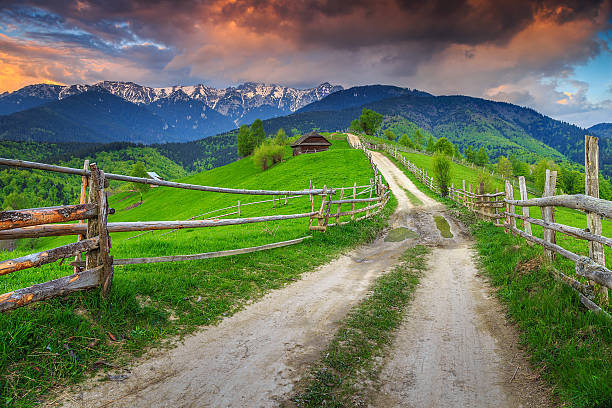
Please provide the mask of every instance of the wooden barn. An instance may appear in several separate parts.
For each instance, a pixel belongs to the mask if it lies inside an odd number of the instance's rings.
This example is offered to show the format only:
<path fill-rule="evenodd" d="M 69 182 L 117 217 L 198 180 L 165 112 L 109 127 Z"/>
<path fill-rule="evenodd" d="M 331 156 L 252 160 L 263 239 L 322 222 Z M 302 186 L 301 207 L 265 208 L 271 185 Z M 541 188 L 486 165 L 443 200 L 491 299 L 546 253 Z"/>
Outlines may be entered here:
<path fill-rule="evenodd" d="M 306 153 L 314 153 L 328 150 L 331 144 L 324 136 L 314 131 L 300 137 L 296 142 L 291 145 L 293 151 L 293 155 L 295 156 Z"/>

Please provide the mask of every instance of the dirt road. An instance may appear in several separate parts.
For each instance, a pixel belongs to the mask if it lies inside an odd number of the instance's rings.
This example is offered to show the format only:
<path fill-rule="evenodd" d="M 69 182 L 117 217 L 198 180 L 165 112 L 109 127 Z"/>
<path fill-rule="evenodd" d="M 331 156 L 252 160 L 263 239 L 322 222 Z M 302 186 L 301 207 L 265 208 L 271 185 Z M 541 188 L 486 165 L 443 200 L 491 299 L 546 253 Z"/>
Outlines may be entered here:
<path fill-rule="evenodd" d="M 319 358 L 335 331 L 338 322 L 364 296 L 373 280 L 390 269 L 407 247 L 416 241 L 386 242 L 380 239 L 370 244 L 363 246 L 304 276 L 300 281 L 273 292 L 216 326 L 204 330 L 188 338 L 175 348 L 141 362 L 130 369 L 129 377 L 121 382 L 107 382 L 100 385 L 85 384 L 80 391 L 64 399 L 67 407 L 274 407 L 290 396 L 295 382 L 307 371 L 308 364 Z M 518 400 L 512 388 L 503 385 L 506 355 L 499 350 L 506 345 L 497 341 L 491 330 L 504 322 L 503 315 L 476 275 L 468 243 L 455 224 L 451 225 L 456 238 L 448 241 L 442 238 L 433 223 L 432 214 L 442 214 L 442 207 L 416 189 L 407 177 L 382 155 L 374 152 L 374 158 L 398 200 L 398 207 L 391 220 L 393 227 L 404 226 L 419 231 L 419 241 L 437 247 L 432 257 L 430 272 L 425 276 L 383 371 L 384 386 L 376 400 L 379 406 L 433 407 L 458 406 L 470 407 L 507 406 Z M 425 205 L 415 209 L 402 189 L 410 189 Z"/>

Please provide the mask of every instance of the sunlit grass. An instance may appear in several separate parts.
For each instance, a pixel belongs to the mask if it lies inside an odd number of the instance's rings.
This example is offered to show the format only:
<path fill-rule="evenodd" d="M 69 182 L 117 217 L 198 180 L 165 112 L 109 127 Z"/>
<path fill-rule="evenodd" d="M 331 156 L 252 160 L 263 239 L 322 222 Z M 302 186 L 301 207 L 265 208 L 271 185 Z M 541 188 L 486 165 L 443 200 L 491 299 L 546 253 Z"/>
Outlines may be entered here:
<path fill-rule="evenodd" d="M 116 267 L 110 297 L 102 300 L 97 289 L 53 299 L 3 314 L 0 319 L 0 405 L 25 407 L 33 405 L 48 388 L 78 381 L 104 366 L 96 361 L 119 364 L 174 335 L 187 333 L 202 325 L 213 324 L 238 310 L 245 302 L 298 279 L 302 273 L 326 262 L 354 245 L 373 239 L 386 224 L 386 219 L 395 205 L 393 197 L 382 214 L 362 222 L 330 228 L 324 233 L 308 231 L 308 218 L 263 224 L 182 230 L 163 235 L 167 231 L 158 231 L 127 241 L 137 233 L 112 234 L 112 255 L 116 258 L 157 256 L 198 253 L 247 247 L 312 235 L 303 244 L 267 251 L 217 259 Z M 361 151 L 349 149 L 346 141 L 334 140 L 332 149 L 327 152 L 291 157 L 263 173 L 248 159 L 183 179 L 188 183 L 251 189 L 307 189 L 311 179 L 316 187 L 336 187 L 368 184 L 373 175 L 367 160 Z M 233 204 L 239 199 L 244 203 L 270 198 L 259 196 L 241 196 L 172 189 L 159 187 L 145 193 L 143 205 L 126 210 L 138 200 L 138 196 L 124 193 L 111 197 L 110 203 L 117 211 L 108 221 L 180 220 Z M 57 263 L 0 277 L 0 294 L 71 274 L 73 269 L 66 263 L 61 266 Z M 241 216 L 310 212 L 310 202 L 306 197 L 288 201 L 287 206 L 267 203 L 243 207 Z M 74 241 L 74 236 L 23 241 L 15 252 L 2 252 L 3 260 Z M 345 212 L 352 207 L 349 203 L 341 208 Z M 320 197 L 315 204 L 320 206 Z"/>

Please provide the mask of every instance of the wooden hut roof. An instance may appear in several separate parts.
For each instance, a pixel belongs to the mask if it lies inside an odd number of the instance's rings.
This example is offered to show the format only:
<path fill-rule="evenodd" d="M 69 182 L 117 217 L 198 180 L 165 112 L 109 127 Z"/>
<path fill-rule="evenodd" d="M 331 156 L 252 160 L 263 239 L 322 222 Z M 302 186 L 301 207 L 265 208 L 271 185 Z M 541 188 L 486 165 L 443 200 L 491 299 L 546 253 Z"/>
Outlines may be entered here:
<path fill-rule="evenodd" d="M 320 146 L 322 145 L 331 146 L 331 143 L 322 135 L 314 131 L 306 134 L 302 136 L 291 145 L 291 147 L 304 146 Z M 321 138 L 325 141 L 310 142 L 306 141 L 311 137 L 316 137 Z"/>

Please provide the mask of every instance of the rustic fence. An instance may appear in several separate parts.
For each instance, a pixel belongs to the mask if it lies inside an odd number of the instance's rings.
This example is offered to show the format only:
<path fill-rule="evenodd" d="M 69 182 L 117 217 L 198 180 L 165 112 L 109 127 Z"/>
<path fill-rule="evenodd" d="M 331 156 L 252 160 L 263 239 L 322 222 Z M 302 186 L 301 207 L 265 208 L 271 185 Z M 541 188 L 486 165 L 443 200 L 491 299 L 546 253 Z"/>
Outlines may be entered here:
<path fill-rule="evenodd" d="M 0 275 L 8 274 L 74 257 L 74 274 L 0 295 L 0 312 L 11 310 L 31 303 L 80 290 L 101 286 L 101 294 L 106 297 L 111 287 L 115 266 L 208 259 L 266 250 L 300 243 L 310 236 L 253 247 L 195 254 L 140 258 L 114 259 L 111 255 L 111 244 L 110 233 L 164 230 L 172 232 L 185 228 L 203 228 L 309 218 L 309 230 L 324 231 L 330 226 L 356 221 L 375 215 L 385 206 L 389 198 L 389 191 L 373 164 L 374 177 L 368 185 L 333 188 L 315 188 L 311 181 L 309 189 L 299 190 L 249 190 L 206 186 L 106 173 L 86 161 L 83 170 L 39 163 L 0 158 L 0 165 L 57 172 L 81 176 L 81 191 L 80 204 L 0 212 L 0 240 L 57 236 L 78 235 L 78 242 L 18 258 L 0 261 Z M 107 192 L 108 180 L 113 180 L 208 192 L 251 196 L 255 195 L 272 196 L 272 199 L 240 203 L 194 216 L 188 220 L 165 221 L 109 222 L 107 216 L 115 211 L 108 206 Z M 225 218 L 229 216 L 240 216 L 245 206 L 271 202 L 273 207 L 289 200 L 308 196 L 311 204 L 311 212 L 277 215 L 269 215 L 245 218 Z M 350 205 L 352 209 L 342 212 L 342 204 Z M 351 216 L 351 220 L 340 222 L 341 217 Z M 320 196 L 321 203 L 319 209 L 314 210 Z M 355 208 L 364 203 L 368 203 L 365 207 Z M 354 217 L 362 213 L 366 214 L 358 218 Z M 197 219 L 208 215 L 208 219 Z M 360 198 L 368 193 L 368 198 Z M 80 258 L 85 252 L 85 259 Z M 339 194 L 339 199 L 333 199 Z"/>
<path fill-rule="evenodd" d="M 468 208 L 482 218 L 502 227 L 507 231 L 543 247 L 548 258 L 552 260 L 557 254 L 574 262 L 576 277 L 586 278 L 586 284 L 554 268 L 554 275 L 575 290 L 585 306 L 592 310 L 606 314 L 594 301 L 598 297 L 600 304 L 608 305 L 608 289 L 612 287 L 612 273 L 605 265 L 604 245 L 612 248 L 612 239 L 602 235 L 602 217 L 612 219 L 612 202 L 599 198 L 599 188 L 598 139 L 591 136 L 585 136 L 585 180 L 586 194 L 564 195 L 556 195 L 556 172 L 547 170 L 544 191 L 541 198 L 529 198 L 524 176 L 518 178 L 520 200 L 515 200 L 513 183 L 505 179 L 505 191 L 488 194 L 484 192 L 484 186 L 473 187 L 464 180 L 460 188 L 453 185 L 448 189 L 448 198 Z M 439 194 L 440 190 L 435 181 L 424 169 L 420 169 L 400 154 L 396 148 L 385 144 L 375 146 L 365 140 L 361 145 L 386 151 L 397 160 L 431 190 Z M 555 223 L 555 207 L 564 207 L 585 212 L 587 219 L 587 224 L 585 229 Z M 570 251 L 557 244 L 556 237 L 557 232 L 579 239 L 588 241 L 589 256 L 580 255 Z M 529 207 L 540 207 L 542 219 L 530 218 Z M 532 224 L 541 226 L 543 230 L 543 238 L 533 236 L 531 229 Z M 518 229 L 516 219 L 523 221 L 523 229 Z M 517 214 L 517 207 L 521 207 L 521 214 Z"/>

